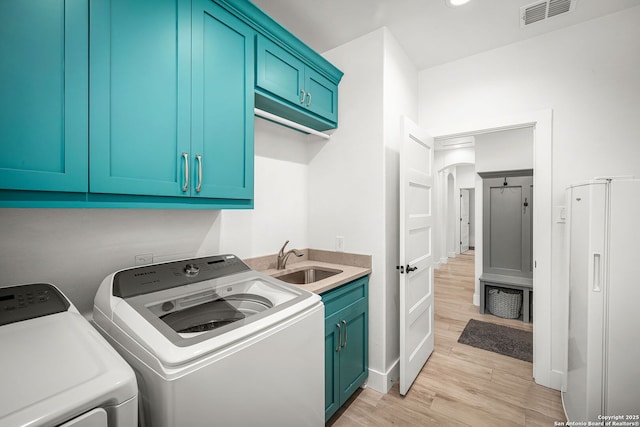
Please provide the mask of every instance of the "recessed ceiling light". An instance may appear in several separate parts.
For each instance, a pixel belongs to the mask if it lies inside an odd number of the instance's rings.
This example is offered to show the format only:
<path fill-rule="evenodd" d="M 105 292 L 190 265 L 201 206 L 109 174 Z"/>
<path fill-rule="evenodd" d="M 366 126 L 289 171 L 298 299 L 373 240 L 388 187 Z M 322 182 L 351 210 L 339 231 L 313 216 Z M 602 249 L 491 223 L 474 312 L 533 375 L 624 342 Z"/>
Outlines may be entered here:
<path fill-rule="evenodd" d="M 447 6 L 454 7 L 461 6 L 469 2 L 471 0 L 445 0 L 445 4 L 446 2 Z"/>

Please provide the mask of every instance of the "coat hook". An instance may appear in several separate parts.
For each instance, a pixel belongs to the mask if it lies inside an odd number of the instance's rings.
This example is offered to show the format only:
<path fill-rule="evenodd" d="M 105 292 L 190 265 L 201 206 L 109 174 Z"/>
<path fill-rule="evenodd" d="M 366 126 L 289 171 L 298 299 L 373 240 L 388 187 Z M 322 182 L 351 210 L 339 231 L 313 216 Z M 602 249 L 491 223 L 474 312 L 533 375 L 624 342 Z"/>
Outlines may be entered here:
<path fill-rule="evenodd" d="M 508 185 L 507 181 L 507 177 L 504 178 L 503 186 L 507 186 Z"/>

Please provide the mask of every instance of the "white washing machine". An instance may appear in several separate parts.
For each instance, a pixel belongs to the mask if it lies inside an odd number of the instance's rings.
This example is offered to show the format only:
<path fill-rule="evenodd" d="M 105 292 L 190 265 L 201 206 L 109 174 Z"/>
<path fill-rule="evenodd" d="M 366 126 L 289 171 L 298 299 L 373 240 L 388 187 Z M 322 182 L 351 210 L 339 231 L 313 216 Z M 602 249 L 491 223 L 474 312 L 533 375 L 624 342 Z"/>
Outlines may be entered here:
<path fill-rule="evenodd" d="M 39 283 L 0 288 L 0 427 L 34 426 L 95 427 L 137 427 L 138 412 L 137 387 L 133 371 L 56 287 L 50 284 Z"/>
<path fill-rule="evenodd" d="M 319 296 L 252 270 L 234 255 L 220 255 L 126 269 L 109 275 L 102 283 L 94 300 L 94 324 L 135 370 L 142 404 L 141 423 L 150 426 L 324 426 L 324 308 Z"/>

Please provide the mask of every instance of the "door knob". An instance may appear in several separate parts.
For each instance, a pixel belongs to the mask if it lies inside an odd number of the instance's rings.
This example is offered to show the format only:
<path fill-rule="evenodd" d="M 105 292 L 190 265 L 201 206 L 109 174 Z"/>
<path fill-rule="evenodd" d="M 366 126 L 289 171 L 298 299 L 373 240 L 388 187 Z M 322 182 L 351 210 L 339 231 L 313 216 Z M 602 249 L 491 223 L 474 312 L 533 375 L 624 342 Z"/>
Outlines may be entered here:
<path fill-rule="evenodd" d="M 406 269 L 407 273 L 417 270 L 419 268 L 416 266 L 412 267 L 411 268 L 409 264 L 407 264 Z"/>

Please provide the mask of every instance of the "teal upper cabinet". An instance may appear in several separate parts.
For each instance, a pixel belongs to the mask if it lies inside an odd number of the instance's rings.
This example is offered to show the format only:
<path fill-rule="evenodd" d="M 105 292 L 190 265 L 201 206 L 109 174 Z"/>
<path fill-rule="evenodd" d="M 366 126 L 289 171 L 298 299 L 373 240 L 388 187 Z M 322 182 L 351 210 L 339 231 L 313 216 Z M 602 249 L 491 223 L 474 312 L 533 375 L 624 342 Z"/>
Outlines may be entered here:
<path fill-rule="evenodd" d="M 191 12 L 189 3 L 176 0 L 144 1 L 110 0 L 96 0 L 91 2 L 90 54 L 90 138 L 91 150 L 90 173 L 90 192 L 98 193 L 177 196 L 190 195 L 189 188 L 182 192 L 188 170 L 187 162 L 191 161 L 190 136 L 190 29 Z M 183 151 L 188 157 L 183 159 Z"/>
<path fill-rule="evenodd" d="M 260 109 L 316 130 L 324 130 L 336 128 L 338 124 L 338 85 L 344 73 L 263 12 L 248 0 L 215 0 L 252 27 L 257 33 L 255 76 L 255 106 Z"/>
<path fill-rule="evenodd" d="M 0 1 L 0 113 L 0 141 L 2 152 L 0 159 L 0 190 L 87 191 L 88 89 L 87 77 L 88 55 L 88 6 L 86 1 L 62 0 L 31 0 L 27 1 Z"/>
<path fill-rule="evenodd" d="M 256 107 L 317 130 L 325 130 L 337 127 L 338 115 L 338 85 L 327 78 L 279 45 L 262 36 L 258 36 L 256 55 Z"/>
<path fill-rule="evenodd" d="M 194 0 L 192 26 L 192 139 L 191 150 L 195 156 L 194 165 L 195 195 L 202 197 L 210 197 L 230 199 L 253 199 L 254 139 L 253 117 L 254 101 L 254 65 L 255 33 L 251 28 L 210 0 Z"/>
<path fill-rule="evenodd" d="M 253 198 L 253 55 L 255 34 L 249 27 L 210 0 L 194 0 L 193 4 L 179 0 L 146 1 L 98 0 L 91 3 L 91 65 L 90 70 L 91 104 L 91 135 L 90 192 L 95 193 L 212 198 L 249 200 Z"/>
<path fill-rule="evenodd" d="M 337 127 L 337 86 L 343 73 L 295 37 L 248 0 L 0 0 L 0 147 L 0 207 L 124 207 L 147 208 L 253 208 L 254 186 L 254 107 L 260 102 L 259 108 L 319 130 Z M 261 80 L 256 86 L 256 72 Z"/>

